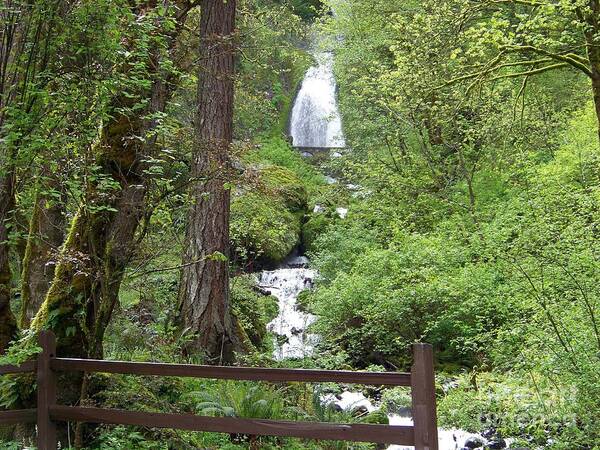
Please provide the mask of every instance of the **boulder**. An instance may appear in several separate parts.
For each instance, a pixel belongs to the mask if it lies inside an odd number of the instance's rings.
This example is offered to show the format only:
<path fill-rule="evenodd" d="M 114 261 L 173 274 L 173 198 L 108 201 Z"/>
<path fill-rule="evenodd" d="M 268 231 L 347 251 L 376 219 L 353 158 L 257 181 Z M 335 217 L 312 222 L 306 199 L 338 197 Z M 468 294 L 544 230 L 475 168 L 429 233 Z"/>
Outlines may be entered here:
<path fill-rule="evenodd" d="M 482 437 L 489 440 L 493 438 L 493 437 L 497 435 L 497 431 L 496 429 L 492 427 L 485 430 L 481 433 Z"/>
<path fill-rule="evenodd" d="M 356 417 L 363 416 L 369 413 L 369 411 L 367 407 L 363 405 L 361 405 L 354 408 L 353 407 L 352 414 Z"/>
<path fill-rule="evenodd" d="M 305 256 L 295 256 L 297 257 L 293 257 L 288 260 L 286 265 L 290 268 L 306 268 L 308 267 L 310 262 L 308 258 Z"/>
<path fill-rule="evenodd" d="M 463 446 L 469 449 L 473 449 L 482 448 L 485 444 L 484 440 L 481 438 L 477 436 L 471 436 L 473 437 L 469 437 L 465 442 Z"/>
<path fill-rule="evenodd" d="M 496 438 L 496 439 L 489 441 L 486 447 L 486 449 L 495 450 L 499 450 L 503 449 L 507 447 L 506 441 L 504 439 L 500 438 Z"/>

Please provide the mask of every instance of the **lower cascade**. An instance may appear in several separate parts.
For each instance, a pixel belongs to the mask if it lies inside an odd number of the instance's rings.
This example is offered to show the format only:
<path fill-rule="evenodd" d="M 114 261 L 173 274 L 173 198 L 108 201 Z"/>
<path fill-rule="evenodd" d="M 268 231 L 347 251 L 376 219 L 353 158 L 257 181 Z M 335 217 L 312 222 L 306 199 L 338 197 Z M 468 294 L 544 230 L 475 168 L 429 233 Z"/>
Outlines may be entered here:
<path fill-rule="evenodd" d="M 276 334 L 274 356 L 276 360 L 280 361 L 284 359 L 309 357 L 313 354 L 315 346 L 318 342 L 318 336 L 309 332 L 308 328 L 317 318 L 313 315 L 303 311 L 297 301 L 299 293 L 307 289 L 311 289 L 318 274 L 316 270 L 309 268 L 309 260 L 303 256 L 289 258 L 279 269 L 262 272 L 259 279 L 260 287 L 278 299 L 279 309 L 278 315 L 268 326 L 268 330 Z M 321 403 L 331 405 L 339 410 L 357 412 L 361 414 L 367 414 L 378 410 L 381 406 L 360 392 L 347 390 L 337 394 L 326 394 L 321 397 Z M 438 432 L 439 446 L 440 450 L 460 450 L 471 444 L 480 442 L 482 446 L 492 441 L 481 435 L 467 432 L 459 429 L 446 429 L 440 428 Z M 412 419 L 408 408 L 401 408 L 402 412 L 390 413 L 388 417 L 390 425 L 412 426 Z M 413 446 L 390 445 L 387 450 L 413 450 Z M 511 442 L 507 438 L 506 445 Z"/>
<path fill-rule="evenodd" d="M 259 282 L 260 287 L 278 299 L 279 311 L 278 316 L 268 324 L 268 330 L 274 333 L 279 337 L 276 341 L 274 355 L 275 359 L 280 360 L 287 358 L 301 358 L 310 356 L 317 341 L 317 337 L 307 331 L 308 326 L 315 321 L 315 316 L 300 310 L 297 301 L 298 296 L 303 290 L 311 288 L 317 271 L 307 268 L 308 260 L 304 257 L 297 257 L 290 260 L 277 270 L 262 272 Z"/>

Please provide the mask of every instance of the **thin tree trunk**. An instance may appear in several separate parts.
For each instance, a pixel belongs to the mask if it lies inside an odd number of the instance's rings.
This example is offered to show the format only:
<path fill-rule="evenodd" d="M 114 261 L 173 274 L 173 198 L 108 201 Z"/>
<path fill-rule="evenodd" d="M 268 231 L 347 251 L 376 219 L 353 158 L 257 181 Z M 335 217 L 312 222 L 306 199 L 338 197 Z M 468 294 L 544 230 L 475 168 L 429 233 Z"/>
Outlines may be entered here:
<path fill-rule="evenodd" d="M 590 0 L 588 3 L 588 11 L 584 12 L 583 9 L 578 9 L 578 13 L 579 19 L 587 25 L 584 32 L 587 53 L 591 74 L 590 73 L 593 97 L 598 127 L 597 130 L 599 140 L 600 142 L 600 49 L 598 46 L 597 37 L 600 30 L 600 1 L 596 0 Z"/>
<path fill-rule="evenodd" d="M 14 337 L 17 330 L 15 318 L 12 312 L 10 303 L 11 297 L 11 282 L 12 276 L 9 258 L 9 226 L 10 216 L 15 206 L 14 191 L 14 175 L 9 168 L 12 165 L 2 156 L 0 158 L 1 170 L 8 171 L 0 175 L 0 354 L 4 353 L 8 344 Z"/>
<path fill-rule="evenodd" d="M 193 204 L 189 213 L 185 243 L 180 291 L 181 318 L 184 328 L 195 337 L 190 349 L 204 351 L 213 362 L 230 361 L 240 346 L 230 309 L 229 276 L 229 261 L 230 251 L 229 232 L 230 192 L 226 184 L 228 180 L 229 152 L 232 139 L 233 117 L 234 67 L 234 33 L 236 6 L 236 0 L 221 1 L 201 0 L 200 40 L 200 67 L 197 98 L 196 133 L 196 148 L 192 163 L 192 176 L 195 181 L 192 190 Z"/>
<path fill-rule="evenodd" d="M 599 141 L 600 143 L 600 62 L 599 66 L 593 70 L 594 75 L 592 79 L 592 84 L 593 96 L 595 108 L 595 112 L 597 120 L 597 125 L 598 129 L 597 132 Z"/>

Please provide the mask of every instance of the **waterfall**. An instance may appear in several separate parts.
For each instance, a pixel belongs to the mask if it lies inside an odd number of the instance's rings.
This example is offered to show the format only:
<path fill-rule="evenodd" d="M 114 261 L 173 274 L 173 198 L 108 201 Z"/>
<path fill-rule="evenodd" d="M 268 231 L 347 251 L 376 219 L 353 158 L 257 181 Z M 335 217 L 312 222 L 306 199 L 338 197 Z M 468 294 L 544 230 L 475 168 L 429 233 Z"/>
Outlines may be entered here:
<path fill-rule="evenodd" d="M 290 121 L 290 132 L 294 147 L 335 148 L 345 147 L 345 143 L 340 116 L 336 99 L 336 83 L 333 71 L 333 54 L 329 52 L 321 52 L 314 55 L 318 65 L 312 67 L 307 71 L 293 106 Z"/>
<path fill-rule="evenodd" d="M 333 54 L 328 51 L 314 54 L 317 65 L 308 69 L 294 103 L 290 119 L 290 130 L 294 147 L 315 148 L 340 148 L 345 147 L 341 121 L 336 99 L 336 83 L 333 72 Z M 314 316 L 303 311 L 297 303 L 299 292 L 312 287 L 316 272 L 308 268 L 309 261 L 306 257 L 298 256 L 288 259 L 278 270 L 262 272 L 259 282 L 260 286 L 278 299 L 279 315 L 267 326 L 277 337 L 275 344 L 274 357 L 278 360 L 311 356 L 318 340 L 317 336 L 308 332 L 308 328 L 315 320 Z M 347 209 L 338 207 L 338 215 L 345 217 Z"/>
<path fill-rule="evenodd" d="M 311 288 L 317 272 L 306 267 L 308 260 L 304 257 L 291 258 L 283 267 L 276 270 L 262 272 L 259 282 L 260 286 L 278 299 L 279 312 L 277 317 L 268 324 L 268 330 L 274 332 L 279 338 L 275 341 L 274 359 L 281 360 L 288 358 L 301 358 L 310 356 L 317 341 L 317 336 L 307 332 L 308 326 L 316 320 L 314 316 L 301 310 L 297 302 L 299 292 Z"/>

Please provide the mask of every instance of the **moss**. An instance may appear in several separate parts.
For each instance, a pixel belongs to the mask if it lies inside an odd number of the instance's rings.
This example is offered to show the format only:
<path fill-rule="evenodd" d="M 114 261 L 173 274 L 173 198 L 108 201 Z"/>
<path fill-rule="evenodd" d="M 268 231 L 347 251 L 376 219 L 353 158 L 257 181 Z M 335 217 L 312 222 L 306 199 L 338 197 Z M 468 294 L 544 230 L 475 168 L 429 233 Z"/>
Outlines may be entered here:
<path fill-rule="evenodd" d="M 264 340 L 267 335 L 266 325 L 278 314 L 278 307 L 277 300 L 274 296 L 260 294 L 255 288 L 256 280 L 251 276 L 246 275 L 233 278 L 231 282 L 231 301 L 234 312 L 241 330 L 255 348 L 262 348 L 265 343 Z"/>
<path fill-rule="evenodd" d="M 285 167 L 273 165 L 259 165 L 253 167 L 252 185 L 242 186 L 232 198 L 230 232 L 235 251 L 241 265 L 251 266 L 255 261 L 261 263 L 276 263 L 282 261 L 300 241 L 301 224 L 307 207 L 308 194 L 301 179 L 291 170 Z"/>
<path fill-rule="evenodd" d="M 231 237 L 236 253 L 241 260 L 246 262 L 259 261 L 278 262 L 284 259 L 298 243 L 301 225 L 298 216 L 289 211 L 282 200 L 257 193 L 244 193 L 246 194 L 234 197 L 231 208 L 231 220 L 230 229 Z"/>
<path fill-rule="evenodd" d="M 68 256 L 68 253 L 75 243 L 80 233 L 79 227 L 80 227 L 82 211 L 79 211 L 73 219 L 68 233 L 59 259 L 59 263 L 56 269 L 54 278 L 45 299 L 36 315 L 31 322 L 31 329 L 37 331 L 44 329 L 49 317 L 49 312 L 55 304 L 65 297 L 65 291 L 69 288 L 65 283 L 66 274 L 73 270 L 73 264 L 71 260 Z"/>
<path fill-rule="evenodd" d="M 323 175 L 313 166 L 303 159 L 299 152 L 292 148 L 289 142 L 288 142 L 281 135 L 267 139 L 258 145 L 256 149 L 247 153 L 244 157 L 244 161 L 249 164 L 261 167 L 269 166 L 273 165 L 286 168 L 293 172 L 302 183 L 307 191 L 311 194 L 319 190 L 320 187 L 326 184 Z"/>
<path fill-rule="evenodd" d="M 289 210 L 296 211 L 305 210 L 307 206 L 307 192 L 301 180 L 297 177 L 295 173 L 285 167 L 275 166 L 268 166 L 261 169 L 261 181 L 267 190 L 267 193 L 281 198 Z"/>

